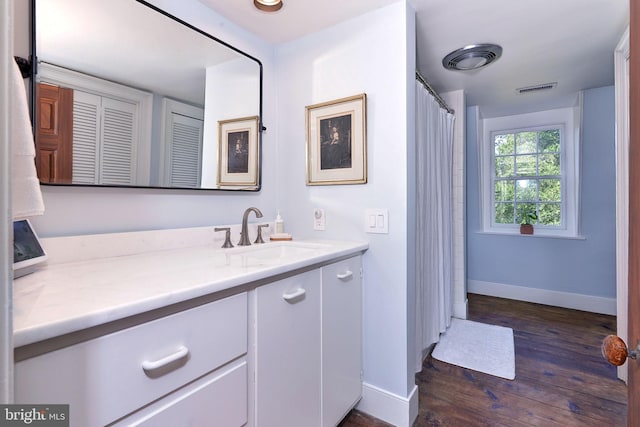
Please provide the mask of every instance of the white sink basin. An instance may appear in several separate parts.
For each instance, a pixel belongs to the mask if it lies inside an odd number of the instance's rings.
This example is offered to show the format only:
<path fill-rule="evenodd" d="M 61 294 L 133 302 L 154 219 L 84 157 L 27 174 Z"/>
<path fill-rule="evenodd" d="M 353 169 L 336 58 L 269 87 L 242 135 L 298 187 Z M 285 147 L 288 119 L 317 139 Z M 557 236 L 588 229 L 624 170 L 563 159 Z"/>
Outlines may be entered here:
<path fill-rule="evenodd" d="M 280 242 L 275 243 L 257 244 L 249 246 L 232 248 L 224 250 L 225 258 L 225 265 L 236 267 L 251 267 L 277 265 L 313 257 L 321 254 L 325 251 L 330 248 L 330 245 L 316 243 Z"/>

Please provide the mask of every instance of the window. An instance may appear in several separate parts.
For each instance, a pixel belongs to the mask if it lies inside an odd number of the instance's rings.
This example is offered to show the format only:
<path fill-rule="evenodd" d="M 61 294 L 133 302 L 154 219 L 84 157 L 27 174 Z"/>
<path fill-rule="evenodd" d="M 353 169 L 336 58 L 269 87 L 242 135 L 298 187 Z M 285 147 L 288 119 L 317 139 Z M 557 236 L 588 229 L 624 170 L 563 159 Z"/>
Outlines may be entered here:
<path fill-rule="evenodd" d="M 552 127 L 548 129 L 526 129 L 515 131 L 495 133 L 492 138 L 494 149 L 493 176 L 494 198 L 494 224 L 519 224 L 529 214 L 536 214 L 539 224 L 550 226 L 561 226 L 563 218 L 562 212 L 561 171 L 561 139 L 562 133 L 560 127 Z"/>
<path fill-rule="evenodd" d="M 579 127 L 574 126 L 578 120 L 579 108 L 569 108 L 521 115 L 487 119 L 483 120 L 484 132 L 481 148 L 482 200 L 483 232 L 519 233 L 519 225 L 528 214 L 536 214 L 535 235 L 577 237 L 577 164 Z"/>

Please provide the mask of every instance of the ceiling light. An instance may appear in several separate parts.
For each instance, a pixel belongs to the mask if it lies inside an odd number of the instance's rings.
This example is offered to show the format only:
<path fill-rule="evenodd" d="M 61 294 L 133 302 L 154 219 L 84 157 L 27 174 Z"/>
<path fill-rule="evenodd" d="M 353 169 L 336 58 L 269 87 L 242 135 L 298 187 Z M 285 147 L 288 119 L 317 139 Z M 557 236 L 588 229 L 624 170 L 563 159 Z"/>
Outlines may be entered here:
<path fill-rule="evenodd" d="M 269 12 L 275 12 L 281 9 L 283 5 L 282 0 L 254 0 L 254 6 L 262 11 Z"/>
<path fill-rule="evenodd" d="M 454 51 L 448 54 L 442 61 L 443 65 L 446 69 L 464 71 L 477 69 L 485 66 L 498 59 L 502 53 L 502 47 L 494 44 L 479 44 L 475 45 L 470 45 Z"/>

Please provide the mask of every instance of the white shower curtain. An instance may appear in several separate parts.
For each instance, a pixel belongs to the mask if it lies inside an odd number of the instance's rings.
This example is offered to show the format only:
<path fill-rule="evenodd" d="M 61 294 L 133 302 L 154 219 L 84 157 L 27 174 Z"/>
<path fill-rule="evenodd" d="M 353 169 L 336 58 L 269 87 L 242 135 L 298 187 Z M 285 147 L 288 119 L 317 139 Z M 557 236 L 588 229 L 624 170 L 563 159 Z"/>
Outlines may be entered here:
<path fill-rule="evenodd" d="M 453 270 L 453 216 L 452 189 L 453 167 L 453 139 L 454 115 L 441 108 L 436 100 L 419 81 L 416 81 L 416 172 L 417 179 L 416 210 L 417 233 L 416 240 L 416 353 L 415 369 L 418 373 L 422 368 L 422 360 L 428 348 L 438 341 L 440 333 L 444 332 L 449 325 L 452 314 Z"/>

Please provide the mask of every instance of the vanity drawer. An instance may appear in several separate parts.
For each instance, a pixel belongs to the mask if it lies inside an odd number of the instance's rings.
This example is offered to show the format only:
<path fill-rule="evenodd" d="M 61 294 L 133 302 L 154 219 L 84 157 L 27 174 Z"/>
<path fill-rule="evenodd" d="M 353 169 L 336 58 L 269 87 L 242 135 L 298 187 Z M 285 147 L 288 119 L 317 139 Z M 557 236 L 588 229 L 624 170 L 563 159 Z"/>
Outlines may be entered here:
<path fill-rule="evenodd" d="M 70 404 L 71 426 L 105 425 L 128 414 L 240 356 L 247 352 L 247 294 L 243 293 L 95 339 L 19 362 L 15 367 L 16 403 L 52 403 Z"/>
<path fill-rule="evenodd" d="M 247 362 L 243 360 L 239 363 L 225 369 L 221 372 L 210 374 L 132 415 L 108 427 L 170 427 L 181 426 L 204 427 L 241 427 L 247 423 Z"/>

